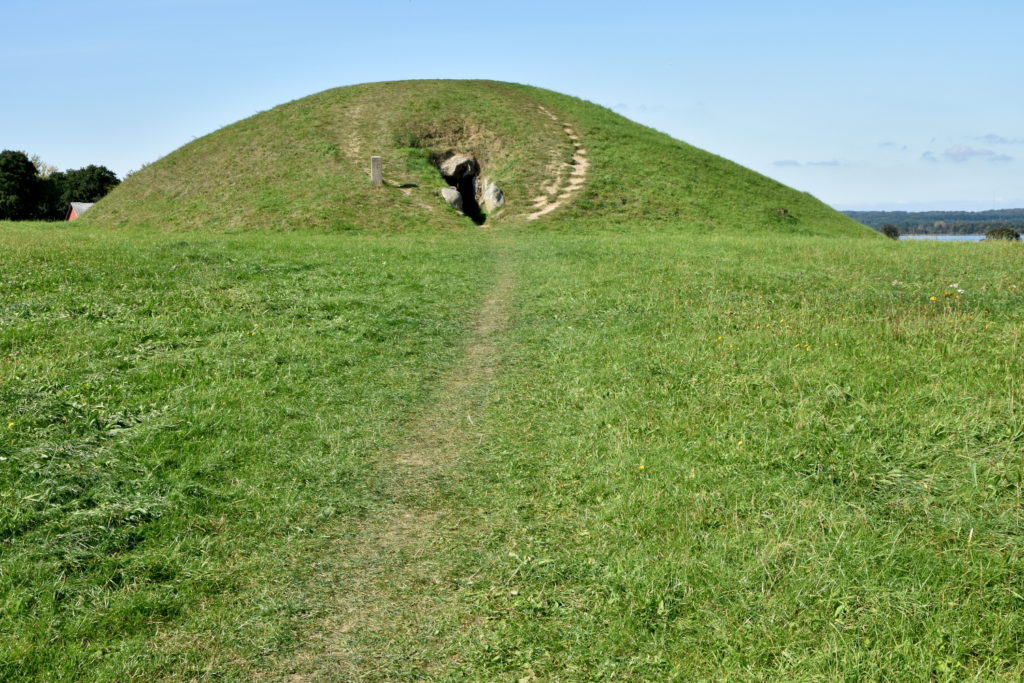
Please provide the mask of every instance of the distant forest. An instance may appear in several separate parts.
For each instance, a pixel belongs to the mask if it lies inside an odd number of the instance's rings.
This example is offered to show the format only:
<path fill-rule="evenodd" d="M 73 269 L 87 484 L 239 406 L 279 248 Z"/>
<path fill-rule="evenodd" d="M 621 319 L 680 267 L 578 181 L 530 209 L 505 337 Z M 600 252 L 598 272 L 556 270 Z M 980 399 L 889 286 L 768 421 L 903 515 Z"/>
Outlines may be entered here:
<path fill-rule="evenodd" d="M 983 234 L 990 229 L 1000 227 L 1008 227 L 1024 235 L 1024 208 L 983 211 L 979 212 L 959 211 L 938 211 L 916 212 L 894 211 L 848 211 L 842 212 L 862 224 L 878 229 L 887 224 L 895 225 L 901 234 Z"/>

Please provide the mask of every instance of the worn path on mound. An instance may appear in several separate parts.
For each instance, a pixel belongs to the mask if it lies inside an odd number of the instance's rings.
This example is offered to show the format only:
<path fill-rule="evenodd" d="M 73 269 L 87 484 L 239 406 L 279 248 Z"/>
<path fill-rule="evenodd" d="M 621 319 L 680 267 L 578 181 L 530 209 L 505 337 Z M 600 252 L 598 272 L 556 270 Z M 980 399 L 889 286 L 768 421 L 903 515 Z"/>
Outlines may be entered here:
<path fill-rule="evenodd" d="M 458 522 L 439 498 L 443 486 L 455 473 L 460 457 L 486 437 L 483 419 L 499 355 L 494 337 L 508 325 L 508 301 L 515 282 L 507 239 L 493 234 L 496 274 L 492 286 L 477 314 L 460 360 L 440 377 L 435 392 L 410 427 L 404 443 L 381 468 L 394 472 L 389 486 L 390 508 L 366 523 L 356 535 L 340 542 L 334 551 L 344 559 L 333 581 L 336 587 L 323 623 L 310 635 L 293 661 L 283 663 L 291 681 L 334 680 L 383 680 L 399 673 L 418 677 L 445 665 L 435 657 L 452 636 L 452 619 L 470 621 L 469 615 L 459 614 L 455 584 L 445 576 L 443 542 Z"/>
<path fill-rule="evenodd" d="M 535 220 L 561 207 L 581 190 L 585 183 L 589 165 L 588 152 L 582 145 L 579 137 L 573 128 L 567 123 L 560 121 L 556 115 L 542 106 L 538 106 L 540 110 L 551 119 L 562 126 L 565 134 L 573 146 L 572 164 L 560 164 L 549 184 L 542 188 L 544 193 L 532 198 L 532 212 L 527 216 L 527 220 Z"/>

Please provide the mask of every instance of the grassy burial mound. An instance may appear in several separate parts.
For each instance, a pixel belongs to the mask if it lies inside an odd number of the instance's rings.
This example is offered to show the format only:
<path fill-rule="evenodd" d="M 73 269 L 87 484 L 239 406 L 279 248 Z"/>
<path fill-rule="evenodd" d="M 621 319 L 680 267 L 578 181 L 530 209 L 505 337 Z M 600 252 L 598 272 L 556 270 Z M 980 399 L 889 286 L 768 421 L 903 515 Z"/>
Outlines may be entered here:
<path fill-rule="evenodd" d="M 863 227 L 810 197 L 738 165 L 633 122 L 590 102 L 533 87 L 490 81 L 411 81 L 360 85 L 329 90 L 263 112 L 193 141 L 130 177 L 88 215 L 91 222 L 102 225 L 149 225 L 183 228 L 248 229 L 319 229 L 450 227 L 465 222 L 439 195 L 439 189 L 459 183 L 460 178 L 442 178 L 443 161 L 458 153 L 477 162 L 478 194 L 462 192 L 468 204 L 482 203 L 479 215 L 473 206 L 462 207 L 467 215 L 498 223 L 526 219 L 584 219 L 617 223 L 673 220 L 703 231 L 730 229 L 827 234 L 869 234 Z M 384 187 L 370 184 L 369 159 L 373 154 L 383 156 Z M 502 190 L 505 202 L 500 208 L 482 197 L 488 180 Z"/>

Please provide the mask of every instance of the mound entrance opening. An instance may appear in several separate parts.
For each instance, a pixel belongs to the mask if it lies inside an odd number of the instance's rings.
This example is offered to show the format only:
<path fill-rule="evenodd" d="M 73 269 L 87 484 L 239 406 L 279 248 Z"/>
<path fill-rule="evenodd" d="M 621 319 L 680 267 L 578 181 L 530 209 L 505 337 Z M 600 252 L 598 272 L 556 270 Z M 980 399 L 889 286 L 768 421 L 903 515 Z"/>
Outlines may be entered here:
<path fill-rule="evenodd" d="M 449 191 L 453 188 L 458 194 L 457 198 L 451 191 L 441 193 L 449 203 L 468 217 L 477 225 L 482 225 L 486 219 L 477 197 L 480 164 L 473 158 L 465 155 L 451 153 L 438 161 L 437 165 L 442 177 L 449 186 Z"/>
<path fill-rule="evenodd" d="M 441 190 L 440 194 L 451 206 L 469 218 L 477 225 L 482 225 L 489 215 L 505 204 L 504 193 L 497 185 L 481 175 L 481 167 L 478 161 L 470 156 L 453 152 L 434 158 L 434 163 L 448 187 Z"/>

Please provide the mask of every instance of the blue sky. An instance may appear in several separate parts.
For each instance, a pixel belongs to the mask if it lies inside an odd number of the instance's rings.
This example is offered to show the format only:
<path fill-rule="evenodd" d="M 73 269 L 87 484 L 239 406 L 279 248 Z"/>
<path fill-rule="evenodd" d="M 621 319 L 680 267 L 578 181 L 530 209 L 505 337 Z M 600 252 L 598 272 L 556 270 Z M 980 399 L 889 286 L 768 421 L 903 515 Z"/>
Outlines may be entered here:
<path fill-rule="evenodd" d="M 982 209 L 1024 207 L 1024 3 L 1004 1 L 952 2 L 865 1 L 840 5 L 824 2 L 560 2 L 464 3 L 415 0 L 365 0 L 361 2 L 201 0 L 2 0 L 0 149 L 21 149 L 63 169 L 103 163 L 121 175 L 217 128 L 283 102 L 333 87 L 373 81 L 418 78 L 487 78 L 533 84 L 582 97 L 782 181 L 842 209 Z"/>

